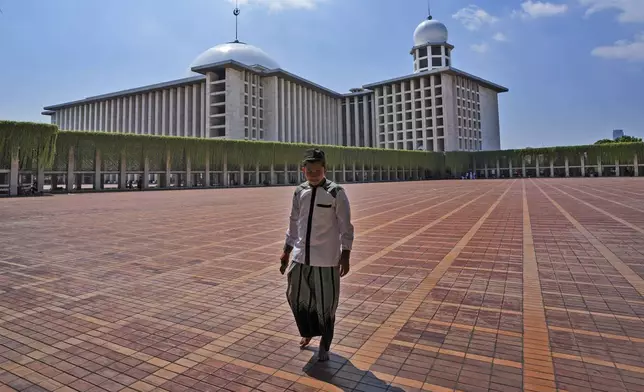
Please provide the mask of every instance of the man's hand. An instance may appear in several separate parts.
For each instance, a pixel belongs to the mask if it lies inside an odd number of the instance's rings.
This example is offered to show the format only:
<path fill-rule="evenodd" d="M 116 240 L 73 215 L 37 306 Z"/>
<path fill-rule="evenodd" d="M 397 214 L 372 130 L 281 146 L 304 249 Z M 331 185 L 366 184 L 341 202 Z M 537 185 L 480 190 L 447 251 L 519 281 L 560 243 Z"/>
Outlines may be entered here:
<path fill-rule="evenodd" d="M 280 268 L 280 273 L 283 275 L 285 272 L 287 268 L 289 260 L 290 255 L 291 254 L 287 252 L 283 252 L 282 256 L 280 258 L 281 265 Z"/>
<path fill-rule="evenodd" d="M 340 268 L 340 277 L 343 277 L 349 273 L 350 269 L 350 251 L 348 250 L 343 250 L 341 256 L 339 264 Z"/>

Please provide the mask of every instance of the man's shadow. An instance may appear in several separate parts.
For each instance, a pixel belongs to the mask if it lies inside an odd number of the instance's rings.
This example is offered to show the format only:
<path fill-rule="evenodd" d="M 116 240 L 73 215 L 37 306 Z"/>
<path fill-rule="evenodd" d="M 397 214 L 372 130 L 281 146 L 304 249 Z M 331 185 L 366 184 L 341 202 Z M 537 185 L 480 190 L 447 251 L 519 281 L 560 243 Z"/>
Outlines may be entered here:
<path fill-rule="evenodd" d="M 401 388 L 393 386 L 388 382 L 381 380 L 370 371 L 361 370 L 355 367 L 350 360 L 338 354 L 330 353 L 330 357 L 329 361 L 319 362 L 315 354 L 303 368 L 304 373 L 310 377 L 330 384 L 347 392 L 355 390 L 367 390 L 377 392 L 382 391 L 405 392 Z"/>

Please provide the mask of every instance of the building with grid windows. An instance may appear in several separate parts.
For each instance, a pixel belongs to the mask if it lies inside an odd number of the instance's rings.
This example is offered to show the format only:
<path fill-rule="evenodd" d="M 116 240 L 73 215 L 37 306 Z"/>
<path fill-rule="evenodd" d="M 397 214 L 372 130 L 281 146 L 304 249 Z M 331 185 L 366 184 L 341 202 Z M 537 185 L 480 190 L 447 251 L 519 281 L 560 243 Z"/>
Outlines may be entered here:
<path fill-rule="evenodd" d="M 508 89 L 452 67 L 452 50 L 445 25 L 429 17 L 416 28 L 413 37 L 414 45 L 410 52 L 413 60 L 413 73 L 406 76 L 368 84 L 344 94 L 336 92 L 286 71 L 261 49 L 237 40 L 208 49 L 196 58 L 190 68 L 196 76 L 45 107 L 43 114 L 51 116 L 51 122 L 64 130 L 71 130 L 213 138 L 241 139 L 432 151 L 500 150 L 500 137 L 498 95 Z"/>

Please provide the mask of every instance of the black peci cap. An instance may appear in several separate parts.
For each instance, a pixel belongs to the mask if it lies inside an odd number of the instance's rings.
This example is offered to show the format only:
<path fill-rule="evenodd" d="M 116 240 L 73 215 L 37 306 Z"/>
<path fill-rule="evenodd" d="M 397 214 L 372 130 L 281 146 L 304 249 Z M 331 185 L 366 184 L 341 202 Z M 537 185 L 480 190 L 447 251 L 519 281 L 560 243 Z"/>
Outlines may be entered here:
<path fill-rule="evenodd" d="M 320 162 L 325 163 L 325 155 L 324 151 L 318 148 L 310 148 L 312 149 L 307 149 L 304 154 L 303 164 L 307 163 L 308 162 Z"/>

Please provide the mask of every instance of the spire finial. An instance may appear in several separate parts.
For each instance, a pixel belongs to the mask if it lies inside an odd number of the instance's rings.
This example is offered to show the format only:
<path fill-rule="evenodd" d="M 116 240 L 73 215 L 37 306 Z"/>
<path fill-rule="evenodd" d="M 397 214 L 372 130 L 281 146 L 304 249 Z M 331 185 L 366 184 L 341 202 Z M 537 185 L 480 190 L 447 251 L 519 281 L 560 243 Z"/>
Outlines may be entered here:
<path fill-rule="evenodd" d="M 431 14 L 431 0 L 427 0 L 428 14 L 428 18 L 426 19 L 431 20 L 433 19 L 433 18 Z"/>
<path fill-rule="evenodd" d="M 238 5 L 238 0 L 236 0 L 236 5 L 234 11 L 233 9 L 233 13 L 235 17 L 235 41 L 233 42 L 239 42 L 238 39 L 238 17 L 240 13 L 240 11 Z"/>

